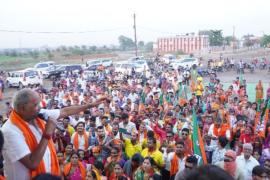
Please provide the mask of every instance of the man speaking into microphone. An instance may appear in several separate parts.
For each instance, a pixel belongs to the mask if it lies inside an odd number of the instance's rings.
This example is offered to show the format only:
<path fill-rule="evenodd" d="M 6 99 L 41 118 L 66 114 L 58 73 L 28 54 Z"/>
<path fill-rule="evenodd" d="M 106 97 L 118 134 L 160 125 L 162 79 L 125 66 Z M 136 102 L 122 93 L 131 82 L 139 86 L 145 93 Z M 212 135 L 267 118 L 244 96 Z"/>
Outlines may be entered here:
<path fill-rule="evenodd" d="M 89 108 L 94 107 L 100 104 L 105 100 L 109 99 L 106 97 L 101 98 L 90 104 L 66 107 L 61 109 L 49 110 L 45 110 L 45 112 L 49 117 L 46 123 L 38 117 L 40 110 L 39 103 L 40 105 L 40 98 L 37 92 L 30 89 L 22 89 L 13 97 L 13 110 L 10 115 L 9 119 L 2 128 L 2 130 L 4 137 L 4 146 L 2 151 L 4 159 L 4 169 L 5 175 L 8 180 L 27 180 L 31 179 L 37 175 L 45 173 L 49 173 L 55 175 L 60 175 L 60 171 L 54 146 L 52 139 L 52 136 L 56 127 L 56 121 L 59 119 L 76 114 Z"/>

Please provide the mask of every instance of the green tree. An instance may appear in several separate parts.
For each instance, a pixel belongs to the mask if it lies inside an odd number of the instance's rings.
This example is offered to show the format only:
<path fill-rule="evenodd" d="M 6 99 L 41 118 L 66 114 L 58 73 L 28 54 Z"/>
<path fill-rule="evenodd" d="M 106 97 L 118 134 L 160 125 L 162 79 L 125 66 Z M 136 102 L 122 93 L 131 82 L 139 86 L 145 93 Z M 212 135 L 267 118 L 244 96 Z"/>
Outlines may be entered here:
<path fill-rule="evenodd" d="M 50 53 L 49 52 L 47 56 L 50 61 L 54 56 L 54 54 Z"/>
<path fill-rule="evenodd" d="M 265 47 L 269 47 L 270 45 L 270 35 L 264 35 L 261 39 L 260 43 L 261 45 L 261 46 Z"/>
<path fill-rule="evenodd" d="M 153 51 L 153 42 L 149 42 L 145 44 L 145 50 L 148 51 Z"/>
<path fill-rule="evenodd" d="M 67 51 L 67 47 L 63 45 L 60 47 L 62 51 Z"/>
<path fill-rule="evenodd" d="M 19 56 L 18 55 L 17 51 L 14 49 L 12 51 L 11 49 L 10 56 L 15 57 Z"/>
<path fill-rule="evenodd" d="M 223 39 L 222 30 L 210 30 L 209 40 L 210 44 L 210 46 L 219 46 L 223 45 Z"/>
<path fill-rule="evenodd" d="M 97 51 L 97 46 L 91 46 L 90 45 L 89 50 L 94 52 Z"/>
<path fill-rule="evenodd" d="M 134 48 L 135 44 L 132 39 L 122 35 L 121 36 L 120 35 L 118 39 L 119 41 L 120 47 L 122 50 L 126 50 L 129 49 Z"/>
<path fill-rule="evenodd" d="M 34 58 L 34 59 L 38 59 L 39 55 L 40 55 L 38 51 L 36 50 L 32 51 L 29 52 L 30 56 Z"/>
<path fill-rule="evenodd" d="M 81 48 L 83 50 L 87 50 L 87 46 L 86 45 L 82 45 Z"/>
<path fill-rule="evenodd" d="M 225 45 L 229 46 L 233 40 L 233 36 L 227 36 L 224 38 L 225 44 Z"/>
<path fill-rule="evenodd" d="M 143 49 L 145 45 L 144 41 L 139 41 L 138 43 L 138 47 L 139 49 Z"/>

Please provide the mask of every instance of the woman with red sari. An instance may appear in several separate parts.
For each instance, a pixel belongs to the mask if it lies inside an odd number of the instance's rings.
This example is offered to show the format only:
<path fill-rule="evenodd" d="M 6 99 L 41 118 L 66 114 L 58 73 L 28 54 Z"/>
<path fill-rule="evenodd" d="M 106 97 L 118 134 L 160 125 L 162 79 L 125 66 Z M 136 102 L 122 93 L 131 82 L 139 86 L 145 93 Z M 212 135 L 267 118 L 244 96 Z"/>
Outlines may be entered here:
<path fill-rule="evenodd" d="M 239 139 L 239 145 L 242 153 L 242 148 L 243 144 L 248 143 L 253 143 L 254 141 L 253 127 L 251 125 L 247 125 L 244 131 L 241 135 Z"/>

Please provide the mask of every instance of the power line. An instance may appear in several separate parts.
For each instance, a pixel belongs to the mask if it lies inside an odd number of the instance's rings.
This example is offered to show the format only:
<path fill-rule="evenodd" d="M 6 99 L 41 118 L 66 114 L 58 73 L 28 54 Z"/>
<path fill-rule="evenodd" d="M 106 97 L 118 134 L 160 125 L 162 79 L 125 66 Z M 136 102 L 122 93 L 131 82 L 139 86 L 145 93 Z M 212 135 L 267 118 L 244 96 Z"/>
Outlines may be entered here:
<path fill-rule="evenodd" d="M 95 30 L 79 31 L 30 31 L 16 30 L 0 29 L 0 32 L 14 33 L 18 33 L 35 34 L 83 34 L 90 33 L 103 32 L 107 32 L 119 30 L 128 29 L 128 27 L 119 27 L 117 28 L 106 29 L 100 30 Z"/>
<path fill-rule="evenodd" d="M 138 28 L 143 30 L 152 32 L 166 34 L 174 35 L 178 35 L 181 33 L 167 32 L 161 31 L 154 29 L 146 27 L 138 26 L 137 25 Z"/>

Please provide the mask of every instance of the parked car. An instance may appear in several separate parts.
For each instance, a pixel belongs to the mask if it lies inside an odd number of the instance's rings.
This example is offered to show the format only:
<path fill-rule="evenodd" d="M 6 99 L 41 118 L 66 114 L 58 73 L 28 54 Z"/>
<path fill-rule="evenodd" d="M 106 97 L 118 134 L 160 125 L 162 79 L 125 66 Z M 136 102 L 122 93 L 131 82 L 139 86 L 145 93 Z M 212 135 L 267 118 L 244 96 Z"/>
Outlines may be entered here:
<path fill-rule="evenodd" d="M 133 61 L 132 64 L 134 64 L 136 68 L 135 71 L 139 73 L 141 73 L 145 71 L 148 71 L 149 69 L 149 67 L 146 61 L 147 60 L 140 60 L 136 61 Z"/>
<path fill-rule="evenodd" d="M 194 65 L 198 66 L 199 64 L 199 60 L 196 58 L 182 58 L 184 59 L 177 60 L 169 64 L 175 69 L 177 69 L 179 66 L 185 68 L 187 67 L 190 68 Z"/>
<path fill-rule="evenodd" d="M 102 64 L 101 60 L 97 59 L 98 60 L 90 60 L 86 62 L 86 65 L 87 67 L 96 66 L 96 67 Z"/>
<path fill-rule="evenodd" d="M 6 82 L 7 87 L 19 87 L 20 89 L 29 85 L 36 85 L 43 84 L 43 81 L 39 74 L 35 69 L 29 68 L 24 70 L 18 71 L 9 72 L 7 77 Z"/>
<path fill-rule="evenodd" d="M 132 57 L 127 60 L 130 62 L 132 62 L 141 60 L 145 60 L 143 56 L 134 56 L 136 57 Z"/>
<path fill-rule="evenodd" d="M 53 61 L 44 61 L 46 62 L 41 62 L 36 64 L 34 67 L 42 76 L 43 74 L 43 77 L 47 75 L 48 73 L 48 69 L 54 65 L 55 65 L 55 62 Z"/>
<path fill-rule="evenodd" d="M 90 60 L 86 62 L 87 69 L 90 68 L 92 69 L 97 67 L 101 65 L 105 67 L 109 67 L 113 65 L 112 59 L 111 59 L 107 58 L 109 59 L 104 59 Z"/>
<path fill-rule="evenodd" d="M 115 72 L 121 72 L 121 73 L 130 75 L 132 71 L 132 68 L 136 69 L 136 67 L 133 63 L 125 62 L 118 62 L 120 63 L 116 63 L 114 66 L 115 68 Z"/>
<path fill-rule="evenodd" d="M 77 64 L 73 64 L 75 65 L 61 65 L 57 68 L 55 70 L 49 71 L 49 73 L 48 78 L 52 79 L 61 77 L 61 74 L 63 74 L 67 72 L 72 72 L 73 74 L 77 74 L 83 70 L 81 65 Z"/>
<path fill-rule="evenodd" d="M 169 64 L 175 61 L 176 61 L 176 56 L 172 54 L 166 54 L 162 57 L 162 61 L 166 64 Z"/>
<path fill-rule="evenodd" d="M 49 78 L 50 72 L 55 70 L 61 66 L 62 65 L 55 65 L 51 66 L 45 70 L 42 71 L 42 77 L 46 79 L 47 78 Z"/>
<path fill-rule="evenodd" d="M 112 66 L 113 64 L 112 59 L 101 59 L 101 62 L 103 66 L 108 67 Z"/>

